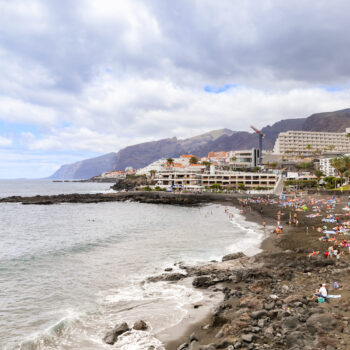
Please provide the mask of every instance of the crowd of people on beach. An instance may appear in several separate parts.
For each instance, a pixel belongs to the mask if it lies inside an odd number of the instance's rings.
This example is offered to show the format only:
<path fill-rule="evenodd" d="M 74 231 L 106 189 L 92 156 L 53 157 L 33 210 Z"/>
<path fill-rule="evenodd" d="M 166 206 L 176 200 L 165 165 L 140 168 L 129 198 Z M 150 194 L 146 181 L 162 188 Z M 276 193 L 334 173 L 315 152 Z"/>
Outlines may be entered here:
<path fill-rule="evenodd" d="M 278 238 L 283 232 L 283 227 L 281 220 L 286 213 L 281 210 L 289 211 L 289 216 L 285 223 L 289 226 L 299 227 L 299 215 L 304 214 L 305 220 L 320 217 L 321 221 L 323 225 L 318 227 L 311 225 L 310 229 L 318 232 L 322 234 L 319 240 L 325 242 L 329 242 L 333 244 L 323 253 L 326 258 L 335 258 L 339 259 L 346 253 L 350 253 L 350 239 L 346 239 L 350 232 L 350 218 L 344 222 L 344 218 L 350 217 L 350 195 L 347 204 L 342 208 L 342 212 L 336 215 L 335 210 L 337 204 L 341 204 L 341 199 L 334 196 L 326 198 L 317 198 L 310 196 L 299 197 L 295 196 L 288 196 L 282 195 L 281 199 L 265 197 L 259 197 L 255 198 L 251 197 L 245 198 L 240 200 L 241 212 L 243 214 L 245 210 L 251 210 L 252 205 L 258 206 L 258 210 L 262 215 L 264 211 L 263 206 L 274 205 L 282 209 L 277 209 L 276 218 L 276 224 L 273 232 Z M 309 254 L 309 257 L 320 254 L 320 251 L 314 251 Z M 306 234 L 309 233 L 309 227 L 306 223 Z M 262 225 L 266 226 L 265 220 Z"/>
<path fill-rule="evenodd" d="M 240 200 L 241 213 L 252 210 L 252 206 L 263 215 L 265 206 L 272 206 L 276 207 L 276 224 L 273 231 L 278 238 L 283 232 L 282 222 L 283 216 L 289 216 L 283 221 L 289 226 L 299 227 L 301 219 L 305 228 L 305 234 L 309 235 L 309 229 L 320 234 L 319 240 L 323 242 L 329 242 L 329 247 L 322 252 L 315 250 L 308 254 L 308 258 L 321 254 L 327 259 L 339 259 L 346 254 L 350 254 L 350 195 L 346 204 L 343 203 L 340 197 L 333 196 L 320 198 L 309 196 L 298 197 L 296 196 L 286 196 L 282 195 L 280 199 L 265 197 L 249 197 Z M 322 283 L 314 293 L 311 299 L 321 303 L 326 302 L 333 298 L 340 298 L 342 295 L 330 295 L 326 283 Z M 333 282 L 333 290 L 341 290 L 342 286 L 337 282 Z M 261 223 L 266 227 L 266 220 Z M 310 225 L 307 224 L 310 219 Z"/>

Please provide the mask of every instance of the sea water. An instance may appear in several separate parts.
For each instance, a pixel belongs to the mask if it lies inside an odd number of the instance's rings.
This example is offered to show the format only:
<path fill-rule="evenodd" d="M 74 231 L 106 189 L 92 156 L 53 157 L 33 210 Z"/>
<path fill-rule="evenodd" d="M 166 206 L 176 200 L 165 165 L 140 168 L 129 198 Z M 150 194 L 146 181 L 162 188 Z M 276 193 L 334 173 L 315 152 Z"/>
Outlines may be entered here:
<path fill-rule="evenodd" d="M 17 203 L 0 203 L 0 349 L 107 349 L 111 347 L 103 343 L 102 339 L 106 331 L 119 322 L 127 321 L 130 325 L 141 318 L 151 327 L 147 332 L 133 331 L 121 336 L 113 348 L 126 350 L 145 349 L 152 345 L 157 349 L 163 349 L 162 335 L 187 319 L 189 306 L 202 301 L 206 296 L 204 292 L 192 288 L 189 283 L 145 282 L 148 276 L 161 274 L 165 268 L 171 267 L 177 272 L 177 261 L 192 264 L 220 258 L 225 254 L 237 251 L 253 254 L 258 252 L 263 235 L 260 226 L 245 222 L 236 209 L 228 208 L 235 215 L 230 221 L 224 206 L 214 205 L 187 207 L 126 202 L 92 204 L 24 205 Z M 55 183 L 48 181 L 24 181 L 0 181 L 0 196 L 69 193 L 92 193 L 109 191 L 110 184 L 84 183 Z"/>

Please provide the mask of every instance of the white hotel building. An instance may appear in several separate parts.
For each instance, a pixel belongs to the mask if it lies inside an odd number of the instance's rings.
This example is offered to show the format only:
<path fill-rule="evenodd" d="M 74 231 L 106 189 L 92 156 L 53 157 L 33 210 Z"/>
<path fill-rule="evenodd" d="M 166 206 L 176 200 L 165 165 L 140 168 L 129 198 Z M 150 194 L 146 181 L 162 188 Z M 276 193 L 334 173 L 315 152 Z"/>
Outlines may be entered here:
<path fill-rule="evenodd" d="M 188 189 L 200 189 L 205 187 L 209 187 L 214 184 L 219 184 L 224 188 L 239 188 L 241 183 L 248 189 L 253 189 L 257 187 L 273 188 L 276 186 L 279 176 L 273 173 L 260 173 L 244 172 L 222 171 L 216 171 L 212 165 L 210 172 L 195 171 L 177 170 L 173 169 L 157 173 L 155 179 L 156 185 L 164 188 L 177 187 Z"/>
<path fill-rule="evenodd" d="M 340 153 L 350 153 L 350 138 L 346 135 L 350 133 L 350 128 L 347 128 L 344 133 L 326 132 L 293 131 L 281 132 L 276 141 L 274 147 L 274 154 L 284 154 L 288 153 L 293 154 L 307 154 L 316 151 L 332 150 L 332 151 Z"/>
<path fill-rule="evenodd" d="M 332 158 L 321 158 L 319 161 L 319 168 L 325 175 L 326 176 L 337 176 L 337 173 L 334 167 L 331 166 L 330 162 Z"/>

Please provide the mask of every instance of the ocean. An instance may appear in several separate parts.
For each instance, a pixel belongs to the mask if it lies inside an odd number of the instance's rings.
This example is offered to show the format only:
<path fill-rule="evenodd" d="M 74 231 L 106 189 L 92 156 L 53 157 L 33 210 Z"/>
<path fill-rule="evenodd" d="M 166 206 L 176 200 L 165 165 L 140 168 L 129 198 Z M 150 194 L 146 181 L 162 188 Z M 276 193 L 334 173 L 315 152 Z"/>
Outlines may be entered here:
<path fill-rule="evenodd" d="M 105 333 L 117 323 L 125 321 L 130 325 L 142 318 L 150 327 L 147 332 L 133 331 L 119 338 L 113 349 L 147 349 L 151 344 L 157 349 L 163 349 L 164 342 L 170 339 L 174 330 L 195 317 L 190 312 L 194 303 L 212 303 L 213 295 L 192 288 L 190 282 L 172 283 L 161 282 L 145 283 L 147 277 L 163 273 L 165 268 L 172 267 L 174 271 L 178 271 L 177 263 L 194 264 L 220 258 L 226 254 L 238 251 L 251 255 L 258 252 L 263 233 L 259 225 L 245 221 L 237 209 L 230 207 L 229 211 L 235 215 L 230 221 L 222 205 L 208 205 L 200 207 L 187 207 L 126 202 L 112 202 L 95 204 L 67 204 L 40 206 L 11 203 L 0 203 L 0 349 L 31 349 L 111 349 L 102 340 Z M 0 185 L 0 196 L 72 193 L 85 193 L 108 192 L 111 184 L 89 183 L 56 183 L 46 180 L 1 180 Z"/>

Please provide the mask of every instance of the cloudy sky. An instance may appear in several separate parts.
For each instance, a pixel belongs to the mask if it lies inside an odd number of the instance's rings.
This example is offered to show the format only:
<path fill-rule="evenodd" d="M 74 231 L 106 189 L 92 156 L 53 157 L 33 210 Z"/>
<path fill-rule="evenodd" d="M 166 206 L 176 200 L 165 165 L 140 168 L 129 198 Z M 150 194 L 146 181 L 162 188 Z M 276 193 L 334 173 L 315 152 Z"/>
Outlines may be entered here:
<path fill-rule="evenodd" d="M 350 3 L 346 1 L 310 0 L 306 1 L 252 0 L 168 0 L 0 0 L 0 178 L 41 177 L 50 175 L 62 164 L 117 150 L 131 144 L 175 136 L 182 138 L 225 127 L 235 130 L 249 130 L 250 123 L 261 127 L 284 118 L 304 117 L 316 112 L 329 111 L 350 107 L 350 52 L 349 19 Z"/>

